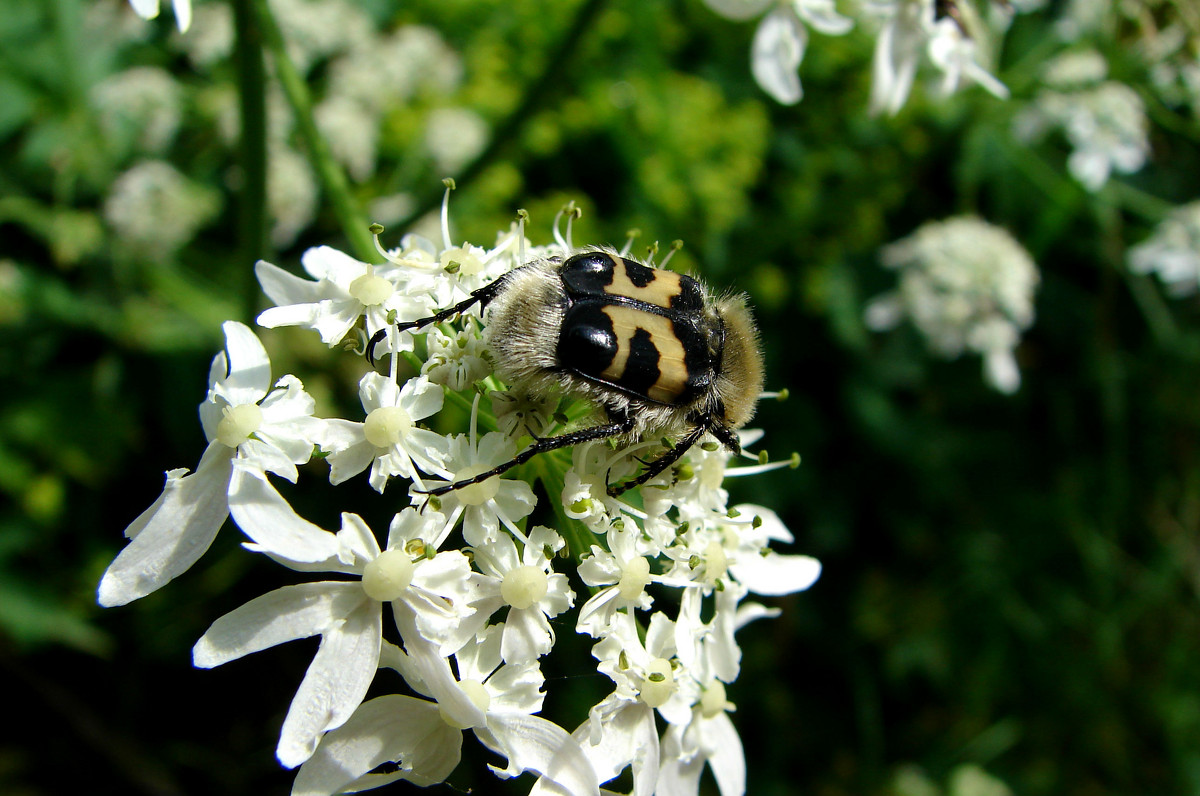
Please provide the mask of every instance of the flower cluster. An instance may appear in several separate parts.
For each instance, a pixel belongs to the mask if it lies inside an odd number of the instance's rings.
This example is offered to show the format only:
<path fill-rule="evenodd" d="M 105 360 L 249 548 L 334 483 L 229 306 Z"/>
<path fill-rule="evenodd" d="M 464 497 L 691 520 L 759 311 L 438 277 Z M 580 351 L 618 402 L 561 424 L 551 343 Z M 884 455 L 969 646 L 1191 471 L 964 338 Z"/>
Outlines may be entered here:
<path fill-rule="evenodd" d="M 925 61 L 941 74 L 940 91 L 948 96 L 965 81 L 975 82 L 997 97 L 1007 98 L 1007 88 L 986 70 L 987 53 L 981 52 L 980 35 L 987 32 L 978 17 L 971 13 L 972 33 L 968 34 L 965 21 L 968 5 L 951 0 L 941 6 L 933 0 L 863 0 L 858 10 L 867 26 L 877 30 L 870 109 L 874 112 L 897 113 L 906 102 L 919 66 Z M 808 43 L 808 27 L 826 35 L 842 35 L 853 29 L 854 19 L 836 13 L 834 0 L 703 0 L 713 11 L 732 20 L 746 20 L 763 15 L 754 36 L 751 54 L 752 72 L 760 87 L 781 104 L 795 104 L 804 96 L 798 72 Z"/>
<path fill-rule="evenodd" d="M 1043 75 L 1046 88 L 1040 91 L 1034 102 L 1015 118 L 1015 135 L 1025 141 L 1034 141 L 1053 129 L 1061 129 L 1071 148 L 1067 166 L 1073 177 L 1092 192 L 1103 187 L 1113 172 L 1128 174 L 1141 170 L 1150 153 L 1144 103 L 1135 90 L 1124 84 L 1106 79 L 1107 64 L 1102 55 L 1095 50 L 1065 53 L 1046 64 Z"/>
<path fill-rule="evenodd" d="M 1172 295 L 1178 297 L 1194 294 L 1200 284 L 1200 202 L 1192 202 L 1174 209 L 1166 219 L 1159 224 L 1151 237 L 1130 249 L 1128 255 L 1128 265 L 1136 273 L 1156 273 Z"/>
<path fill-rule="evenodd" d="M 792 541 L 780 518 L 764 506 L 729 506 L 724 477 L 755 474 L 776 465 L 758 462 L 736 467 L 722 447 L 708 440 L 642 488 L 611 498 L 606 484 L 634 471 L 659 441 L 641 441 L 624 449 L 597 442 L 576 445 L 569 458 L 544 454 L 536 467 L 556 528 L 533 522 L 537 496 L 529 481 L 495 477 L 434 496 L 429 490 L 478 475 L 512 458 L 532 435 L 559 434 L 594 410 L 554 396 L 513 394 L 491 371 L 486 325 L 475 311 L 422 333 L 398 332 L 393 324 L 460 302 L 473 291 L 532 259 L 571 254 L 570 227 L 549 246 L 532 247 L 520 223 L 501 233 L 492 249 L 451 242 L 444 208 L 442 242 L 410 235 L 378 265 L 361 262 L 328 247 L 310 249 L 301 260 L 309 280 L 260 261 L 256 274 L 275 306 L 259 315 L 261 327 L 298 326 L 313 330 L 331 347 L 384 330 L 378 350 L 388 352 L 386 373 L 367 370 L 358 384 L 362 413 L 354 419 L 316 417 L 314 401 L 292 374 L 273 380 L 266 351 L 252 330 L 237 322 L 225 323 L 226 350 L 214 359 L 200 418 L 209 444 L 195 472 L 171 470 L 162 496 L 126 529 L 130 540 L 99 584 L 99 602 L 112 607 L 144 596 L 184 572 L 203 554 L 228 515 L 247 538 L 244 547 L 305 575 L 305 580 L 264 594 L 217 620 L 193 648 L 194 665 L 209 668 L 293 639 L 320 636 L 321 642 L 283 722 L 276 756 L 297 771 L 293 794 L 328 794 L 372 788 L 398 779 L 425 785 L 444 781 L 457 764 L 466 730 L 506 761 L 493 769 L 501 778 L 533 773 L 537 794 L 599 794 L 599 786 L 631 767 L 634 795 L 696 793 L 703 768 L 710 766 L 724 796 L 744 794 L 746 771 L 726 689 L 739 676 L 738 628 L 776 611 L 746 598 L 803 591 L 820 575 L 816 559 L 771 551 L 769 543 Z M 393 516 L 383 542 L 358 512 L 344 511 L 337 530 L 324 529 L 302 517 L 276 487 L 276 478 L 295 482 L 323 460 L 333 487 L 363 475 L 380 494 L 393 479 L 405 482 L 411 504 Z M 540 662 L 555 650 L 555 628 L 573 607 L 575 627 L 594 639 L 595 665 L 614 687 L 570 732 L 541 714 L 545 694 Z M 438 434 L 423 425 L 450 403 L 470 410 L 470 425 L 462 433 Z M 363 700 L 381 668 L 399 675 L 404 691 Z M 761 434 L 742 431 L 741 444 L 751 445 Z"/>
<path fill-rule="evenodd" d="M 1020 386 L 1020 375 L 1013 352 L 1022 332 L 1031 326 L 1034 316 L 1033 297 L 1040 277 L 1031 256 L 1007 231 L 969 215 L 926 224 L 910 236 L 884 248 L 881 255 L 884 266 L 900 271 L 899 287 L 872 300 L 866 308 L 866 324 L 877 331 L 893 328 L 905 317 L 910 319 L 936 353 L 951 359 L 968 350 L 983 355 L 985 379 L 998 390 L 1011 394 Z"/>

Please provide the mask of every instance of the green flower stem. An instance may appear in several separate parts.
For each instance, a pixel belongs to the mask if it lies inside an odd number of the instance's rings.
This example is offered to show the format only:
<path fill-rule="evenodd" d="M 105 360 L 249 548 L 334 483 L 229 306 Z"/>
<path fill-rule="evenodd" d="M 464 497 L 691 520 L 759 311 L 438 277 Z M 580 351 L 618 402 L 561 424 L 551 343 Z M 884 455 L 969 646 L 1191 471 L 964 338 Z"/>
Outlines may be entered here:
<path fill-rule="evenodd" d="M 564 84 L 563 75 L 567 61 L 577 52 L 583 33 L 591 28 L 596 17 L 603 8 L 605 0 L 584 0 L 569 27 L 547 60 L 540 76 L 527 86 L 520 100 L 506 118 L 500 122 L 485 149 L 454 176 L 460 186 L 468 184 L 488 165 L 493 162 L 518 135 L 539 108 L 545 106 Z M 415 205 L 413 210 L 394 226 L 402 229 L 408 227 L 415 221 L 438 207 L 442 202 L 444 191 L 440 187 L 423 195 Z"/>
<path fill-rule="evenodd" d="M 566 515 L 561 496 L 565 487 L 565 471 L 557 457 L 550 454 L 544 454 L 533 459 L 530 463 L 535 468 L 537 479 L 541 481 L 546 491 L 549 504 L 552 508 L 557 521 L 556 529 L 567 542 L 567 548 L 576 564 L 580 563 L 597 541 L 595 535 L 579 522 Z"/>
<path fill-rule="evenodd" d="M 378 258 L 366 219 L 351 193 L 345 173 L 334 159 L 327 143 L 318 130 L 314 118 L 311 98 L 303 78 L 288 55 L 282 34 L 266 0 L 252 0 L 258 19 L 265 47 L 272 55 L 276 75 L 293 110 L 301 137 L 305 142 L 310 159 L 342 229 L 359 259 L 368 262 L 377 262 Z"/>
<path fill-rule="evenodd" d="M 239 196 L 238 225 L 240 261 L 247 265 L 269 256 L 266 204 L 267 151 L 266 138 L 265 65 L 261 33 L 251 0 L 232 0 L 236 33 L 236 62 L 238 77 L 241 125 L 238 157 L 242 180 Z M 258 308 L 259 291 L 253 268 L 246 266 L 243 286 L 243 314 L 245 319 L 253 318 Z"/>

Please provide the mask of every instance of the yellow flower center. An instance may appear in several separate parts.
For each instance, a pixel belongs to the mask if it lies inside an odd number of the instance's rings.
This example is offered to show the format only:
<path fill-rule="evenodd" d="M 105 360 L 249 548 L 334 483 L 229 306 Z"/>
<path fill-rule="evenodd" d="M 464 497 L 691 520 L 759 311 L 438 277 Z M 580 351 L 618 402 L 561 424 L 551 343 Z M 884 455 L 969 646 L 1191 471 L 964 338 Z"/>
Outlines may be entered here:
<path fill-rule="evenodd" d="M 364 305 L 369 306 L 378 305 L 390 298 L 394 291 L 394 286 L 387 280 L 374 274 L 369 269 L 368 272 L 354 279 L 349 286 L 350 295 Z"/>
<path fill-rule="evenodd" d="M 370 598 L 383 602 L 388 602 L 398 599 L 410 585 L 413 577 L 414 565 L 408 554 L 400 550 L 386 550 L 365 566 L 362 577 L 362 585 L 365 592 Z"/>
<path fill-rule="evenodd" d="M 522 565 L 514 568 L 505 574 L 501 584 L 501 595 L 507 604 L 518 609 L 525 609 L 535 604 L 545 596 L 548 590 L 548 579 L 546 573 L 539 567 L 528 565 Z"/>
<path fill-rule="evenodd" d="M 650 581 L 650 568 L 649 561 L 643 557 L 637 557 L 628 562 L 625 566 L 618 584 L 618 591 L 621 598 L 631 602 L 639 598 Z"/>
<path fill-rule="evenodd" d="M 473 704 L 485 713 L 490 705 L 490 695 L 480 681 L 469 679 L 460 680 L 459 685 Z M 464 730 L 469 729 L 473 726 L 454 719 L 447 714 L 443 707 L 439 712 L 444 722 L 455 729 Z"/>
<path fill-rule="evenodd" d="M 651 708 L 661 707 L 673 694 L 676 687 L 670 662 L 666 659 L 658 658 L 651 662 L 648 668 L 640 690 L 640 699 Z"/>
<path fill-rule="evenodd" d="M 405 436 L 413 426 L 412 419 L 405 410 L 397 406 L 390 406 L 377 408 L 369 413 L 364 423 L 364 434 L 368 442 L 379 448 L 387 448 L 398 444 Z"/>
<path fill-rule="evenodd" d="M 262 423 L 262 410 L 257 404 L 243 404 L 235 406 L 224 407 L 222 419 L 218 422 L 216 438 L 222 444 L 232 448 L 236 447 L 258 430 Z"/>
<path fill-rule="evenodd" d="M 484 504 L 493 499 L 500 489 L 500 479 L 496 476 L 479 483 L 458 489 L 455 493 L 464 505 L 476 506 Z M 460 481 L 472 478 L 492 468 L 481 465 L 474 465 L 465 468 L 455 474 L 455 480 Z"/>

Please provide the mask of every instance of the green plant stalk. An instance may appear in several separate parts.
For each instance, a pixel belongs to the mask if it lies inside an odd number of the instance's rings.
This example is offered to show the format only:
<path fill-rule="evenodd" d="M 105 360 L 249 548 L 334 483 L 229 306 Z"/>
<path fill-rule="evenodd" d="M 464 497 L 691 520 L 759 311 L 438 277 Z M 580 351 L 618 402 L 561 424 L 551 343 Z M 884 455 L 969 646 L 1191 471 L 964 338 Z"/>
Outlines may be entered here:
<path fill-rule="evenodd" d="M 239 195 L 238 219 L 239 259 L 245 265 L 268 257 L 266 198 L 267 155 L 266 134 L 265 65 L 261 33 L 251 0 L 232 0 L 236 32 L 236 59 L 241 117 L 241 126 L 238 158 L 242 179 Z M 259 292 L 253 269 L 246 267 L 242 299 L 244 321 L 253 318 L 258 308 Z"/>
<path fill-rule="evenodd" d="M 378 258 L 365 216 L 352 196 L 345 172 L 333 157 L 329 146 L 318 130 L 314 118 L 311 97 L 303 79 L 288 55 L 282 33 L 268 5 L 267 0 L 252 0 L 266 50 L 272 54 L 276 74 L 295 116 L 298 129 L 308 151 L 309 157 L 341 227 L 357 257 L 365 262 L 377 262 Z"/>

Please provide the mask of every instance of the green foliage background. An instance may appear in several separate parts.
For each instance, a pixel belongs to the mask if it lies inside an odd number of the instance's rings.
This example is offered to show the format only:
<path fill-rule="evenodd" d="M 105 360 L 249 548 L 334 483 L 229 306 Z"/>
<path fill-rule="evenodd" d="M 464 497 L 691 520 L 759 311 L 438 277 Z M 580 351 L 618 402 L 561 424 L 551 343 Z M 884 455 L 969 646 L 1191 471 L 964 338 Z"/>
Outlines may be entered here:
<path fill-rule="evenodd" d="M 1124 269 L 1125 249 L 1144 238 L 1169 207 L 1200 196 L 1200 121 L 1154 94 L 1128 22 L 1113 23 L 1091 41 L 1109 58 L 1111 74 L 1140 92 L 1152 122 L 1150 164 L 1089 194 L 1067 174 L 1061 138 L 1030 148 L 1011 137 L 1012 118 L 1038 93 L 1039 68 L 1058 48 L 1052 26 L 1067 4 L 1016 18 L 996 70 L 1014 94 L 1006 103 L 971 87 L 944 101 L 919 87 L 894 119 L 866 113 L 873 37 L 861 29 L 841 38 L 813 35 L 802 69 L 806 97 L 795 107 L 776 106 L 753 83 L 747 61 L 754 25 L 724 21 L 695 0 L 669 2 L 372 0 L 362 3 L 380 28 L 428 24 L 462 57 L 464 79 L 452 95 L 418 94 L 386 114 L 376 173 L 350 187 L 358 203 L 405 189 L 426 209 L 440 197 L 441 177 L 421 144 L 429 111 L 448 104 L 473 108 L 492 125 L 495 147 L 478 169 L 465 169 L 451 203 L 455 237 L 486 245 L 524 206 L 535 242 L 548 242 L 552 217 L 567 199 L 583 207 L 574 240 L 620 244 L 632 226 L 648 241 L 686 241 L 675 264 L 750 294 L 763 330 L 771 388 L 789 388 L 789 402 L 764 404 L 757 420 L 775 457 L 801 452 L 803 466 L 734 485 L 735 498 L 773 506 L 825 572 L 811 591 L 780 601 L 783 617 L 745 630 L 743 677 L 731 690 L 755 794 L 1016 793 L 1025 794 L 1200 793 L 1200 307 Z M 200 74 L 182 57 L 170 18 L 143 24 L 116 0 L 0 0 L 0 26 L 0 546 L 0 667 L 10 695 L 0 742 L 0 793 L 284 793 L 291 778 L 272 758 L 279 722 L 315 646 L 294 643 L 209 672 L 191 669 L 189 647 L 214 618 L 287 577 L 243 554 L 227 532 L 198 567 L 163 590 L 126 608 L 100 612 L 94 585 L 123 542 L 120 532 L 158 495 L 164 469 L 194 465 L 205 443 L 195 414 L 225 318 L 249 320 L 262 304 L 253 280 L 234 146 L 223 143 L 206 102 L 215 85 L 236 92 L 239 67 L 229 59 Z M 895 281 L 878 264 L 878 249 L 930 220 L 973 212 L 1012 231 L 1043 269 L 1036 323 L 1019 348 L 1023 388 L 1007 398 L 984 386 L 976 359 L 934 360 L 911 329 L 877 336 L 862 325 L 863 304 Z M 163 155 L 200 187 L 208 215 L 187 245 L 162 255 L 130 249 L 100 213 L 118 175 L 141 157 L 136 132 L 101 128 L 91 89 L 110 75 L 138 64 L 169 69 L 185 91 L 183 124 Z M 263 333 L 278 373 L 295 371 L 328 408 L 353 400 L 354 373 L 307 375 L 326 354 L 320 343 L 284 331 Z M 605 692 L 580 641 L 576 667 L 550 683 L 552 708 L 568 712 Z M 327 200 L 311 224 L 269 260 L 294 269 L 307 245 L 349 245 Z M 85 35 L 85 17 L 101 5 L 143 27 L 142 39 Z M 521 792 L 489 778 L 478 762 L 464 764 L 444 792 Z M 1186 15 L 1187 3 L 1147 4 L 1149 15 Z M 325 78 L 319 65 L 306 78 L 318 94 Z"/>

